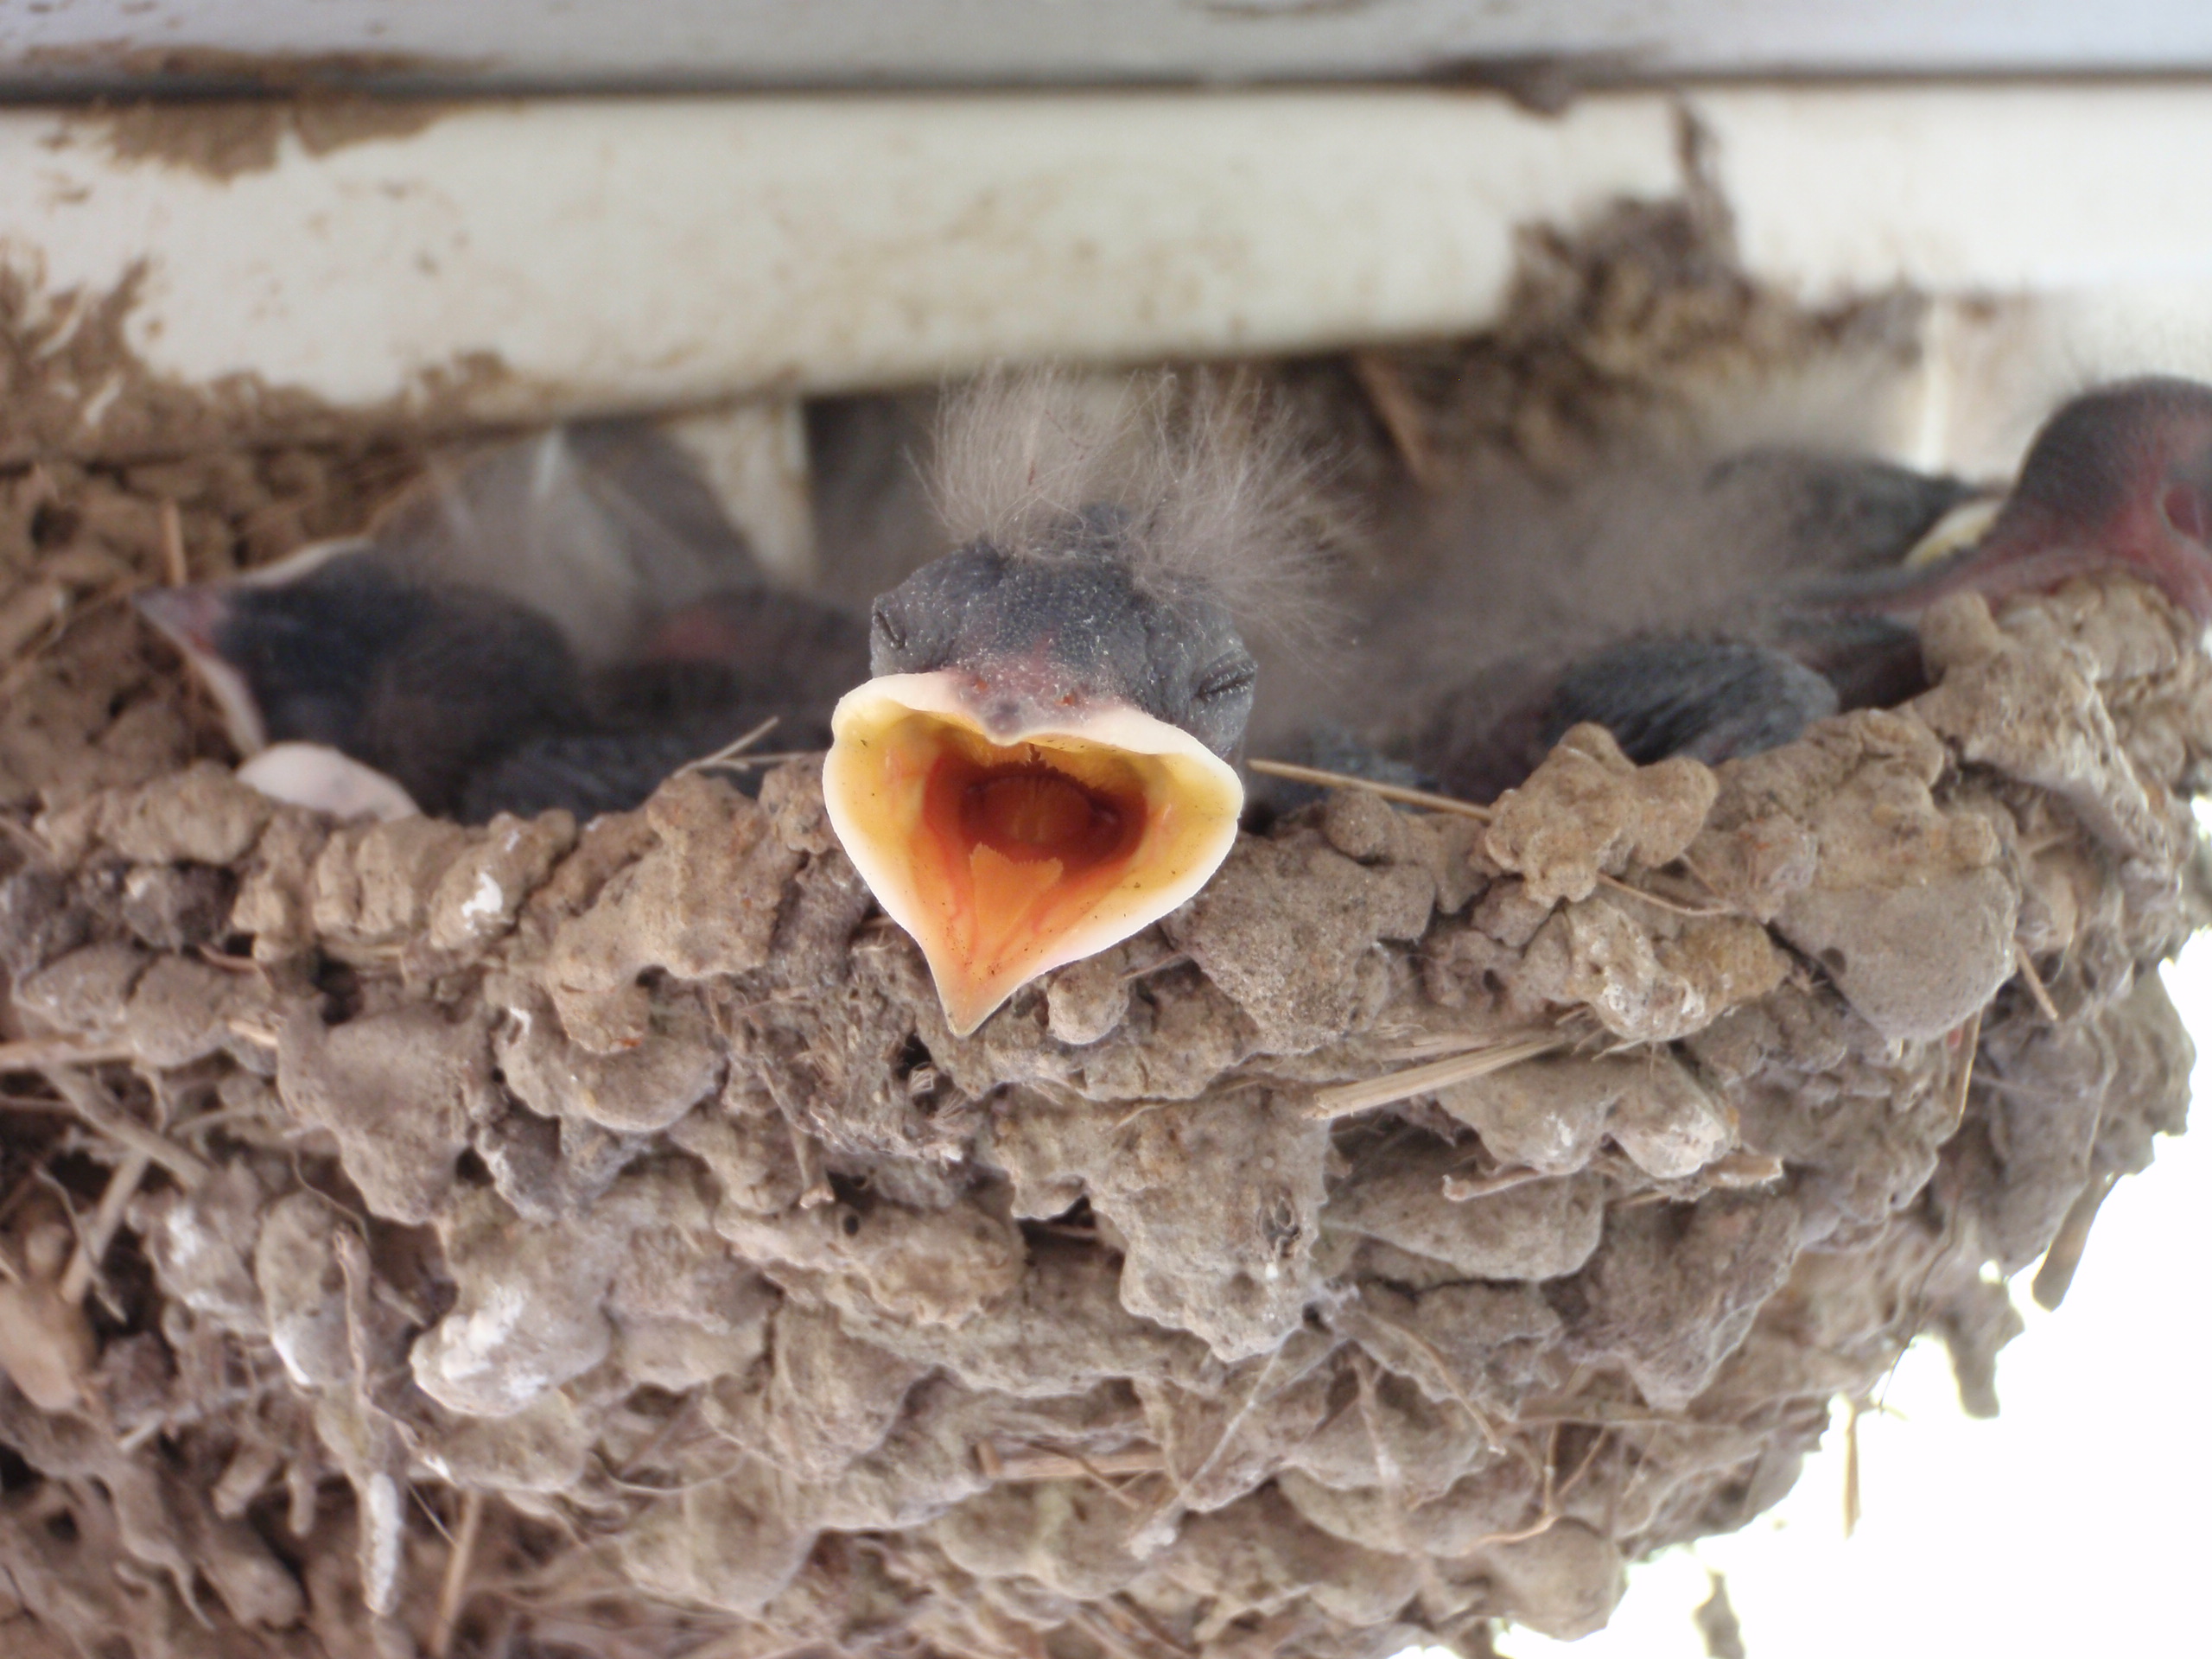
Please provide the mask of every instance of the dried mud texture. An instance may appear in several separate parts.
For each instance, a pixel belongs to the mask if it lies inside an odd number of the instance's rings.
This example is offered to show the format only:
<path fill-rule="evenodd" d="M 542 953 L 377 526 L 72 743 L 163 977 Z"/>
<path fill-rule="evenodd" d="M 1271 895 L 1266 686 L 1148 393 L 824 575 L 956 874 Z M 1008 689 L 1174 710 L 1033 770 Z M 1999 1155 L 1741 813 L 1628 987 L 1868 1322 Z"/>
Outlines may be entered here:
<path fill-rule="evenodd" d="M 126 327 L 149 270 L 141 261 L 105 292 L 80 288 L 47 292 L 21 269 L 0 268 L 0 468 L 41 463 L 124 468 L 175 465 L 193 469 L 211 452 L 298 454 L 311 445 L 327 453 L 359 454 L 376 447 L 402 446 L 462 426 L 483 388 L 514 378 L 495 353 L 474 353 L 421 372 L 409 389 L 379 404 L 339 409 L 296 387 L 270 385 L 254 373 L 229 374 L 205 382 L 180 382 L 149 367 L 132 347 Z M 201 137 L 217 150 L 233 138 L 219 124 Z M 172 112 L 163 119 L 189 124 L 189 112 Z"/>
<path fill-rule="evenodd" d="M 320 156 L 353 143 L 410 136 L 432 124 L 454 106 L 424 100 L 396 100 L 337 92 L 321 92 L 289 98 L 175 101 L 138 99 L 100 109 L 65 129 L 64 138 L 74 141 L 79 131 L 123 162 L 149 162 L 194 171 L 219 181 L 276 167 L 289 138 L 308 156 Z"/>
<path fill-rule="evenodd" d="M 1711 402 L 1743 406 L 1746 392 L 1778 379 L 1796 386 L 1789 406 L 1841 405 L 1828 413 L 1842 418 L 1885 372 L 1907 367 L 1916 359 L 1924 301 L 1899 289 L 1815 308 L 1749 276 L 1738 257 L 1732 210 L 1703 163 L 1704 137 L 1687 123 L 1680 138 L 1691 186 L 1678 200 L 1616 202 L 1579 227 L 1533 224 L 1517 231 L 1516 272 L 1498 321 L 1467 341 L 1356 353 L 1350 363 L 1413 481 L 1431 486 L 1456 474 L 1502 468 L 1548 479 L 1567 479 L 1626 440 L 1664 442 L 1669 427 L 1698 424 Z M 1772 442 L 1777 432 L 1753 430 L 1752 438 Z"/>
<path fill-rule="evenodd" d="M 0 922 L 7 1007 L 0 1303 L 0 1624 L 16 1651 L 307 1656 L 569 1653 L 1378 1656 L 1423 1642 L 1482 1655 L 1499 1620 L 1567 1637 L 1604 1624 L 1637 1558 L 1750 1520 L 1786 1492 L 1838 1397 L 1863 1400 L 1916 1333 L 1949 1344 L 1968 1409 L 1994 1409 L 1994 1353 L 2018 1326 L 2000 1274 L 2049 1254 L 2036 1293 L 2055 1301 L 2106 1192 L 2183 1123 L 2190 1047 L 2154 973 L 2200 918 L 2202 891 L 2188 802 L 2212 750 L 2212 675 L 2185 620 L 2118 579 L 1989 610 L 1972 594 L 1945 603 L 1925 630 L 1936 688 L 1909 706 L 1827 721 L 1790 747 L 1723 766 L 1630 765 L 1596 728 L 1577 728 L 1489 821 L 1414 815 L 1339 793 L 1243 841 L 1207 891 L 1157 928 L 1024 991 L 971 1037 L 950 1034 L 913 945 L 880 919 L 825 824 L 813 765 L 775 770 L 754 802 L 709 775 L 675 779 L 639 811 L 596 820 L 340 825 L 264 801 L 191 752 L 186 714 L 132 674 L 170 736 L 56 773 L 11 711 Z M 104 636 L 81 617 L 24 670 L 47 708 L 99 676 Z M 74 550 L 143 498 L 86 475 Z M 212 506 L 188 518 L 195 568 L 237 555 Z M 16 497 L 19 567 L 68 591 Z M 1490 1071 L 1482 1054 L 1535 1033 L 1554 1047 Z"/>

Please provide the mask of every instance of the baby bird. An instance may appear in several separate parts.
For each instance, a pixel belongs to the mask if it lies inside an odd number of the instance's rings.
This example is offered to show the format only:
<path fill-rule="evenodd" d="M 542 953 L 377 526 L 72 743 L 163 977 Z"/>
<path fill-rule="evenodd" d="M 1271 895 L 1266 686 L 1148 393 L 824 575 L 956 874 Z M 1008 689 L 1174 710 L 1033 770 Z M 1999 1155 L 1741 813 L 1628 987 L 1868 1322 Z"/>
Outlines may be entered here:
<path fill-rule="evenodd" d="M 475 775 L 520 744 L 589 722 L 582 671 L 562 633 L 543 616 L 502 596 L 474 587 L 415 582 L 378 559 L 373 547 L 331 544 L 238 582 L 151 591 L 138 596 L 139 610 L 185 653 L 218 702 L 236 748 L 250 757 L 282 744 L 324 747 L 387 777 L 421 810 L 448 817 L 458 811 Z"/>
<path fill-rule="evenodd" d="M 288 798 L 341 811 L 361 798 L 362 772 L 389 780 L 383 810 L 421 810 L 470 822 L 563 807 L 582 817 L 634 806 L 672 771 L 776 715 L 779 747 L 823 747 L 834 696 L 866 671 L 865 632 L 857 620 L 801 596 L 769 590 L 709 488 L 673 443 L 642 423 L 571 426 L 488 450 L 394 503 L 367 537 L 317 546 L 238 580 L 143 594 L 139 609 L 182 651 L 214 696 L 238 749 L 254 759 L 241 775 Z"/>
<path fill-rule="evenodd" d="M 1641 763 L 1681 753 L 1713 763 L 1792 741 L 1813 721 L 1840 709 L 1898 703 L 1926 686 L 1912 619 L 1939 597 L 1972 587 L 1993 597 L 2055 587 L 2073 576 L 2116 566 L 2136 574 L 2200 621 L 2212 621 L 2212 388 L 2163 378 L 2117 383 L 2069 400 L 2042 428 L 2010 493 L 2001 494 L 1868 461 L 1836 461 L 1769 450 L 1723 461 L 1707 472 L 1688 509 L 1675 502 L 1651 518 L 1672 521 L 1616 545 L 1597 537 L 1599 553 L 1574 575 L 1588 601 L 1567 626 L 1550 626 L 1541 581 L 1527 613 L 1499 636 L 1551 644 L 1503 656 L 1440 699 L 1413 746 L 1416 762 L 1444 788 L 1483 800 L 1516 783 L 1567 727 L 1586 720 L 1602 724 Z M 1653 569 L 1627 570 L 1637 553 Z"/>
<path fill-rule="evenodd" d="M 1995 512 L 1985 535 L 1940 557 L 1912 561 L 1896 573 L 1808 587 L 1791 601 L 1797 607 L 1906 617 L 1948 593 L 1973 587 L 1992 598 L 2056 587 L 2070 577 L 2117 567 L 2159 588 L 2172 603 L 2202 623 L 2212 624 L 2212 386 L 2177 378 L 2148 377 L 2120 382 L 2075 397 L 2049 418 L 2031 444 L 2013 488 Z"/>
<path fill-rule="evenodd" d="M 838 702 L 823 782 L 831 823 L 881 906 L 921 944 L 953 1031 L 971 1033 L 1023 982 L 1126 938 L 1195 894 L 1230 849 L 1244 800 L 1236 759 L 1253 705 L 1257 671 L 1239 623 L 1298 610 L 1317 568 L 1306 477 L 1282 428 L 1209 380 L 1185 401 L 1166 378 L 1109 393 L 1051 375 L 988 378 L 949 408 L 938 445 L 937 500 L 957 548 L 875 601 L 869 632 L 872 677 Z"/>

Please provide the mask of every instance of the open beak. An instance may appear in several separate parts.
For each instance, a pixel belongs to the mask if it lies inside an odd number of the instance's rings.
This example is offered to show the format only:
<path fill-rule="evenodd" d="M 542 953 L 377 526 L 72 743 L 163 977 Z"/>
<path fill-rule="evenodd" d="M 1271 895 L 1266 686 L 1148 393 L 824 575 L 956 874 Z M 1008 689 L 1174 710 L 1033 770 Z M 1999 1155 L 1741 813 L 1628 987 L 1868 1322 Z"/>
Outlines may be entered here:
<path fill-rule="evenodd" d="M 836 708 L 823 779 L 828 815 L 846 851 L 886 912 L 921 944 L 953 1032 L 969 1034 L 1025 982 L 1118 942 L 1175 909 L 1204 885 L 1233 845 L 1243 794 L 1236 772 L 1188 733 L 1122 704 L 1077 712 L 1012 731 L 990 732 L 969 706 L 972 675 L 944 671 L 877 677 L 845 696 Z"/>

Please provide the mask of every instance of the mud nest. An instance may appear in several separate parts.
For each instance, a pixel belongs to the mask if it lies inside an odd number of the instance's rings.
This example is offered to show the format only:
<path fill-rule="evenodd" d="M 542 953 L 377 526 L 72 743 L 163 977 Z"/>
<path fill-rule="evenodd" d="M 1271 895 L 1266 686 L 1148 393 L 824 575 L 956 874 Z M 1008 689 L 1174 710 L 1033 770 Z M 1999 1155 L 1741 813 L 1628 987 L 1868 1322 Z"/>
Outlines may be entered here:
<path fill-rule="evenodd" d="M 1864 1399 L 1916 1332 L 1948 1343 L 1968 1409 L 1993 1410 L 1993 1356 L 2018 1325 L 1999 1275 L 2047 1255 L 2037 1290 L 2055 1301 L 2104 1192 L 2182 1124 L 2191 1047 L 2155 976 L 2202 912 L 2190 794 L 2212 748 L 2212 679 L 2192 627 L 2148 590 L 2116 578 L 1989 610 L 1972 594 L 1943 602 L 1923 630 L 1933 690 L 1716 771 L 1680 759 L 1639 770 L 1586 727 L 1488 815 L 1421 815 L 1342 791 L 1244 841 L 1203 894 L 1155 929 L 1024 991 L 969 1039 L 949 1033 L 915 947 L 879 918 L 824 823 L 814 763 L 773 771 L 754 801 L 710 773 L 679 775 L 632 815 L 343 825 L 262 799 L 205 759 L 124 786 L 58 791 L 0 842 L 0 950 L 9 988 L 0 1348 L 0 1628 L 11 1654 L 819 1653 L 989 1656 L 1384 1655 L 1420 1642 L 1484 1652 L 1495 1619 L 1567 1637 L 1603 1624 L 1637 1557 L 1744 1523 L 1786 1493 L 1838 1398 Z"/>
<path fill-rule="evenodd" d="M 346 826 L 266 802 L 231 779 L 210 719 L 118 600 L 149 576 L 205 579 L 348 530 L 417 462 L 404 445 L 360 442 L 94 468 L 46 460 L 0 477 L 0 1649 L 13 1656 L 943 1656 L 1065 1659 L 1382 1656 L 1424 1642 L 1482 1654 L 1497 1619 L 1569 1636 L 1603 1624 L 1635 1558 L 1746 1522 L 1787 1492 L 1838 1399 L 1865 1400 L 1916 1333 L 1948 1342 L 1969 1410 L 1994 1410 L 1993 1357 L 2018 1325 L 2000 1278 L 2044 1257 L 2036 1294 L 2056 1302 L 2108 1188 L 2183 1123 L 2190 1047 L 2154 973 L 2203 915 L 2189 799 L 2212 752 L 2212 677 L 2189 621 L 2120 580 L 1987 610 L 1967 594 L 1929 616 L 1930 693 L 1714 772 L 1681 760 L 1638 770 L 1586 728 L 1491 815 L 1426 815 L 1341 792 L 1244 840 L 1207 890 L 1159 927 L 1021 994 L 969 1039 L 950 1035 L 914 947 L 880 919 L 826 827 L 813 765 L 785 766 L 751 800 L 711 773 L 680 776 L 634 815 Z M 1680 380 L 1893 342 L 1904 299 L 1810 317 L 1750 287 L 1697 201 L 1612 215 L 1584 243 L 1532 239 L 1510 324 L 1473 349 L 1328 364 L 1300 381 L 1331 431 L 1362 426 L 1360 486 L 1503 461 L 1560 472 Z"/>

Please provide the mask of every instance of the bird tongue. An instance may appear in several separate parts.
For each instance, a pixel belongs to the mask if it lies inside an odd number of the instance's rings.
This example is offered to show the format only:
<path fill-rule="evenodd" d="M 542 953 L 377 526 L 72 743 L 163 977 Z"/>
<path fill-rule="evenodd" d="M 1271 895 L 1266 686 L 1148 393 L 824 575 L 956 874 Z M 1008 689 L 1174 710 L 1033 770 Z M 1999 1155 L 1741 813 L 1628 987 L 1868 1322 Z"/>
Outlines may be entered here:
<path fill-rule="evenodd" d="M 1130 870 L 1154 820 L 1173 809 L 1166 798 L 1150 798 L 1137 768 L 1109 754 L 987 745 L 952 728 L 937 735 L 924 790 L 922 821 L 911 849 L 916 887 L 931 901 L 944 933 L 931 962 L 953 1021 L 979 1020 L 1088 918 Z"/>
<path fill-rule="evenodd" d="M 846 696 L 834 720 L 836 739 L 824 768 L 825 802 L 842 842 L 882 906 L 922 946 L 955 1033 L 971 1032 L 1019 986 L 1042 972 L 1100 950 L 1158 919 L 1198 890 L 1232 844 L 1243 791 L 1233 771 L 1187 734 L 1124 706 L 1075 715 L 1064 722 L 995 742 L 962 703 L 957 675 L 884 676 Z"/>

